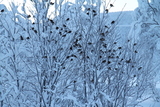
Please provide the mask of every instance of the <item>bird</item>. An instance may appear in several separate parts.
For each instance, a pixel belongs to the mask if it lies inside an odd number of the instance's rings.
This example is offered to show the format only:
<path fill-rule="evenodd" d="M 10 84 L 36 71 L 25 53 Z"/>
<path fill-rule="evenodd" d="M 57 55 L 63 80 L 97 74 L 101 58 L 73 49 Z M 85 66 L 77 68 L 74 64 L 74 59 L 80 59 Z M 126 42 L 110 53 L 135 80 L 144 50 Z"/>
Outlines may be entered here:
<path fill-rule="evenodd" d="M 25 38 L 28 39 L 30 39 L 30 37 Z"/>
<path fill-rule="evenodd" d="M 77 56 L 73 54 L 70 56 L 73 57 L 77 58 Z"/>
<path fill-rule="evenodd" d="M 107 9 L 105 11 L 107 14 L 109 10 Z"/>
<path fill-rule="evenodd" d="M 102 33 L 100 35 L 104 36 L 106 34 Z"/>
<path fill-rule="evenodd" d="M 118 70 L 118 68 L 115 68 L 115 70 Z"/>
<path fill-rule="evenodd" d="M 115 22 L 116 21 L 112 21 L 111 24 L 114 24 Z"/>
<path fill-rule="evenodd" d="M 107 48 L 107 44 L 103 44 L 103 47 L 106 48 Z"/>
<path fill-rule="evenodd" d="M 27 18 L 30 18 L 31 16 L 32 15 L 28 15 Z"/>
<path fill-rule="evenodd" d="M 37 30 L 34 30 L 35 33 L 37 33 Z"/>
<path fill-rule="evenodd" d="M 107 24 L 106 26 L 105 24 L 105 28 L 108 28 Z"/>
<path fill-rule="evenodd" d="M 4 9 L 2 9 L 1 12 L 4 12 Z"/>
<path fill-rule="evenodd" d="M 130 63 L 131 61 L 131 59 L 127 60 L 126 59 L 126 63 Z"/>
<path fill-rule="evenodd" d="M 119 58 L 119 56 L 116 56 L 116 58 Z"/>
<path fill-rule="evenodd" d="M 91 82 L 94 83 L 94 79 L 92 79 Z"/>
<path fill-rule="evenodd" d="M 70 61 L 73 61 L 73 59 L 70 59 Z"/>
<path fill-rule="evenodd" d="M 89 15 L 89 12 L 85 13 L 88 15 Z"/>
<path fill-rule="evenodd" d="M 138 70 L 141 70 L 142 68 L 143 67 L 139 67 Z"/>
<path fill-rule="evenodd" d="M 111 70 L 113 68 L 109 67 L 108 66 L 108 70 Z"/>
<path fill-rule="evenodd" d="M 90 10 L 90 8 L 86 9 L 89 10 Z"/>
<path fill-rule="evenodd" d="M 100 41 L 105 41 L 105 38 L 100 38 Z"/>
<path fill-rule="evenodd" d="M 108 50 L 108 52 L 111 52 L 111 50 Z"/>
<path fill-rule="evenodd" d="M 62 37 L 66 37 L 66 34 L 65 34 L 63 35 L 62 36 Z"/>
<path fill-rule="evenodd" d="M 56 27 L 56 29 L 59 29 L 59 27 Z"/>
<path fill-rule="evenodd" d="M 56 57 L 54 56 L 51 57 L 54 59 L 56 59 Z"/>
<path fill-rule="evenodd" d="M 110 62 L 112 61 L 108 61 L 108 64 L 112 63 Z"/>
<path fill-rule="evenodd" d="M 50 19 L 49 20 L 53 25 L 54 23 L 54 21 Z"/>
<path fill-rule="evenodd" d="M 136 43 L 132 44 L 135 46 L 138 44 Z"/>
<path fill-rule="evenodd" d="M 49 3 L 52 5 L 54 5 L 54 3 L 52 2 Z"/>
<path fill-rule="evenodd" d="M 102 63 L 105 63 L 106 61 L 107 60 L 103 60 Z"/>
<path fill-rule="evenodd" d="M 93 14 L 93 16 L 96 16 L 98 14 Z"/>
<path fill-rule="evenodd" d="M 69 21 L 71 19 L 67 18 L 66 21 Z"/>
<path fill-rule="evenodd" d="M 70 56 L 67 56 L 66 59 L 70 58 Z"/>
<path fill-rule="evenodd" d="M 60 35 L 62 35 L 62 32 L 59 32 Z"/>
<path fill-rule="evenodd" d="M 122 49 L 122 47 L 118 47 L 118 49 Z"/>
<path fill-rule="evenodd" d="M 70 50 L 73 50 L 72 46 L 71 45 Z"/>
<path fill-rule="evenodd" d="M 20 38 L 21 40 L 25 40 L 24 39 L 21 35 Z"/>
<path fill-rule="evenodd" d="M 88 41 L 88 45 L 91 45 L 93 43 L 89 42 Z"/>
<path fill-rule="evenodd" d="M 71 33 L 73 31 L 68 31 L 68 33 Z"/>
<path fill-rule="evenodd" d="M 95 9 L 94 11 L 93 9 L 92 12 L 96 13 Z"/>
<path fill-rule="evenodd" d="M 114 7 L 114 5 L 112 4 L 110 4 L 110 7 Z"/>
<path fill-rule="evenodd" d="M 137 49 L 136 51 L 135 49 L 135 53 L 138 53 Z"/>
<path fill-rule="evenodd" d="M 63 27 L 66 27 L 65 23 L 64 25 L 63 23 Z"/>
<path fill-rule="evenodd" d="M 47 58 L 47 56 L 42 56 L 42 58 Z"/>

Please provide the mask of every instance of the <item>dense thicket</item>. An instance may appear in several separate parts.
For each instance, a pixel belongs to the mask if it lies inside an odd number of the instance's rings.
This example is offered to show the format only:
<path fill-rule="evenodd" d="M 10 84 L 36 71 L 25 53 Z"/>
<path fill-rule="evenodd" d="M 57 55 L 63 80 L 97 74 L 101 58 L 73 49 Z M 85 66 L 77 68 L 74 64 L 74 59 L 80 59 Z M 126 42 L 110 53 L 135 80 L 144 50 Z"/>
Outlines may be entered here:
<path fill-rule="evenodd" d="M 62 0 L 59 1 L 55 0 L 54 2 L 50 0 L 42 1 L 36 0 L 32 0 L 29 2 L 25 2 L 20 8 L 13 3 L 11 3 L 11 11 L 8 11 L 4 8 L 1 9 L 0 30 L 0 50 L 1 92 L 0 105 L 2 107 L 134 107 L 145 100 L 152 97 L 155 84 L 154 79 L 155 70 L 152 65 L 153 56 L 152 51 L 152 45 L 147 44 L 154 40 L 148 37 L 144 38 L 139 35 L 144 32 L 143 26 L 144 24 L 142 20 L 138 21 L 142 23 L 136 31 L 136 39 L 134 34 L 135 28 L 132 26 L 131 33 L 128 38 L 129 39 L 122 40 L 115 30 L 119 19 L 115 20 L 111 20 L 108 13 L 111 8 L 113 8 L 114 3 L 110 2 L 106 3 L 100 0 L 95 1 L 85 0 L 78 0 L 74 3 L 66 2 Z M 137 16 L 145 17 L 142 6 L 137 9 Z M 154 18 L 156 23 L 158 23 L 158 19 Z M 141 38 L 137 41 L 137 37 Z M 119 42 L 124 41 L 124 43 Z"/>

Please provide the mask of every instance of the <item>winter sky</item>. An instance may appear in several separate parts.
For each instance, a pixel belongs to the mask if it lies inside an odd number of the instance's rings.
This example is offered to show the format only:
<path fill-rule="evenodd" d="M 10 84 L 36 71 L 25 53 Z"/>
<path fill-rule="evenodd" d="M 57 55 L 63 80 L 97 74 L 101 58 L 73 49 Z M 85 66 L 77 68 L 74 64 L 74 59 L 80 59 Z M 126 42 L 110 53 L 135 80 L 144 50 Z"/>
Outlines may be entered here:
<path fill-rule="evenodd" d="M 126 5 L 123 11 L 127 11 L 134 10 L 138 5 L 137 0 L 115 0 L 111 0 L 111 4 L 112 3 L 115 1 L 114 6 L 115 7 L 110 10 L 112 12 L 121 11 L 125 4 L 126 4 Z M 22 0 L 0 0 L 0 1 L 4 1 L 0 3 L 5 3 L 6 5 L 9 1 L 22 2 L 24 1 Z M 75 1 L 73 0 L 67 0 L 70 1 Z M 110 0 L 105 0 L 107 2 Z"/>
<path fill-rule="evenodd" d="M 111 11 L 115 11 L 113 12 L 117 11 L 121 11 L 125 4 L 126 4 L 125 9 L 124 7 L 124 11 L 128 11 L 133 10 L 137 7 L 138 7 L 138 3 L 137 0 L 116 0 L 114 4 L 114 9 L 113 7 Z M 107 1 L 109 0 L 105 0 Z M 111 0 L 113 1 L 115 0 Z"/>

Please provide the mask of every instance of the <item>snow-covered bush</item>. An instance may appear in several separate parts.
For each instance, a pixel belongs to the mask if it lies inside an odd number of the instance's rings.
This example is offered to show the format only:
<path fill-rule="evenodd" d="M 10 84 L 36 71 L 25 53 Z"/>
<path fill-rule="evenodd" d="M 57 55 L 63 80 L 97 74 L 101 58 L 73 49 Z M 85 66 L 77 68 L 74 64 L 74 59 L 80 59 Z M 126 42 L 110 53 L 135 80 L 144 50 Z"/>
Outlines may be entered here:
<path fill-rule="evenodd" d="M 0 42 L 1 40 L 0 50 L 1 58 L 0 56 L 1 84 L 2 89 L 1 94 L 2 98 L 0 99 L 2 107 L 35 107 L 33 106 L 40 107 L 134 107 L 142 101 L 150 97 L 149 95 L 143 96 L 151 89 L 152 85 L 153 74 L 150 60 L 153 58 L 150 50 L 147 51 L 147 55 L 141 56 L 145 53 L 141 50 L 147 50 L 148 47 L 144 48 L 143 44 L 149 44 L 152 39 L 145 38 L 146 43 L 137 41 L 132 38 L 127 40 L 127 38 L 123 44 L 119 41 L 123 41 L 116 31 L 116 25 L 118 20 L 111 20 L 108 13 L 114 4 L 109 3 L 107 4 L 99 0 L 95 1 L 91 0 L 78 0 L 74 3 L 69 2 L 65 2 L 65 0 L 55 1 L 48 0 L 44 1 L 38 0 L 32 0 L 28 2 L 26 0 L 20 8 L 13 3 L 11 5 L 11 11 L 1 11 L 1 32 Z M 148 24 L 141 22 L 138 32 L 144 32 L 145 28 Z M 152 49 L 152 44 L 148 46 Z M 140 40 L 145 37 L 139 37 Z M 142 15 L 142 12 L 137 14 Z M 21 13 L 19 10 L 21 7 Z"/>

